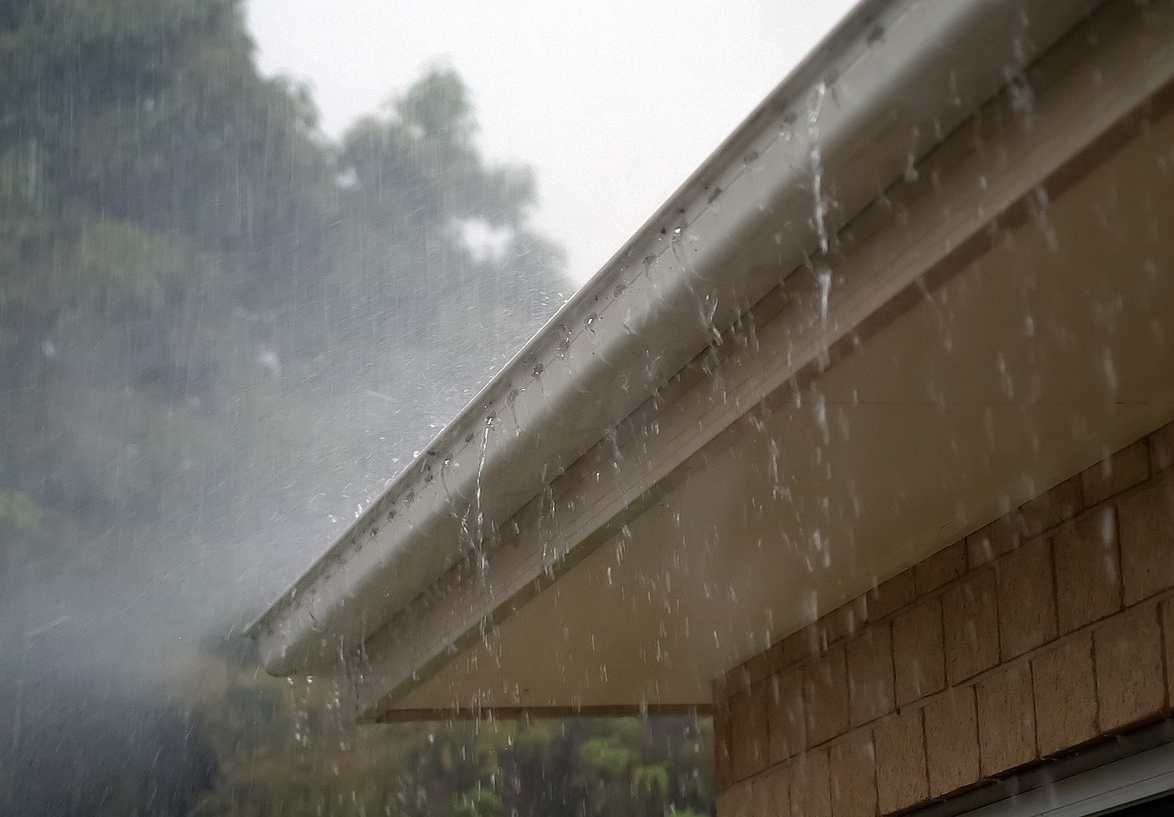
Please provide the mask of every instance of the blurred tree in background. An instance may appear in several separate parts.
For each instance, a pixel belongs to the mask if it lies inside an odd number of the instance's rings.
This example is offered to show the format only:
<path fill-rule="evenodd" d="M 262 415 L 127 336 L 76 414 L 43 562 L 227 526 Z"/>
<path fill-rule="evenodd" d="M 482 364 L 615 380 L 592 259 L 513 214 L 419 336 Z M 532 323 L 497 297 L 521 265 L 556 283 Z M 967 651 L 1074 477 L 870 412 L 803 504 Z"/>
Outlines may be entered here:
<path fill-rule="evenodd" d="M 403 370 L 386 361 L 392 349 L 399 360 L 428 365 L 487 345 L 512 349 L 558 306 L 563 280 L 559 252 L 525 226 L 535 189 L 527 170 L 486 166 L 471 141 L 475 128 L 464 85 L 452 71 L 436 70 L 411 87 L 389 117 L 361 121 L 335 147 L 316 130 L 316 113 L 305 88 L 258 75 L 236 0 L 6 0 L 0 7 L 0 217 L 0 386 L 6 395 L 32 391 L 40 401 L 64 388 L 50 434 L 8 437 L 33 448 L 4 456 L 0 487 L 19 484 L 34 501 L 91 510 L 148 503 L 174 473 L 175 450 L 149 444 L 110 481 L 107 466 L 125 446 L 93 412 L 149 412 L 160 405 L 185 410 L 192 420 L 241 405 L 241 394 L 260 385 L 293 401 L 336 393 L 344 380 L 394 383 Z M 464 229 L 477 220 L 507 234 L 501 255 L 485 257 L 465 241 Z M 41 422 L 54 406 L 15 405 L 13 414 Z M 67 475 L 44 466 L 67 453 L 73 467 Z M 459 355 L 468 370 L 501 362 Z M 226 444 L 224 457 L 254 446 Z M 106 443 L 83 430 L 100 425 Z"/>
<path fill-rule="evenodd" d="M 711 812 L 710 725 L 691 719 L 351 726 L 330 683 L 292 683 L 258 676 L 254 659 L 234 640 L 220 638 L 300 570 L 429 438 L 556 309 L 569 289 L 558 248 L 528 226 L 536 184 L 526 168 L 494 166 L 479 155 L 469 92 L 451 69 L 430 70 L 384 111 L 356 123 L 336 144 L 321 134 L 307 88 L 259 75 L 238 0 L 0 0 L 0 500 L 0 790 L 0 814 L 142 814 L 655 815 Z"/>
<path fill-rule="evenodd" d="M 338 686 L 318 679 L 288 682 L 256 675 L 254 669 L 221 652 L 218 660 L 212 652 L 184 670 L 174 684 L 186 689 L 222 765 L 218 785 L 203 799 L 200 814 L 388 814 L 406 817 L 509 817 L 514 814 L 553 817 L 639 817 L 712 814 L 712 728 L 709 720 L 684 717 L 507 721 L 472 721 L 354 726 L 341 708 Z"/>

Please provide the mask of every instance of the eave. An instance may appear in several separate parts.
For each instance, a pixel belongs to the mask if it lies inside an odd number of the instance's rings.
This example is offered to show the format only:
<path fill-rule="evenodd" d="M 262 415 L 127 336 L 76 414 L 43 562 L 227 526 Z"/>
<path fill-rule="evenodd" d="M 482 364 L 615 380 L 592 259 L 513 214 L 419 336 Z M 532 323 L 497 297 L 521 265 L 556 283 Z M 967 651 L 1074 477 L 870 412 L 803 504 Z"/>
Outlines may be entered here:
<path fill-rule="evenodd" d="M 792 279 L 821 257 L 821 245 L 861 217 L 1004 86 L 1008 64 L 1023 67 L 1085 17 L 1087 3 L 905 3 L 863 3 L 622 250 L 443 432 L 354 526 L 252 629 L 270 672 L 316 671 L 349 654 L 357 658 L 358 710 L 377 715 L 450 662 L 558 579 L 704 461 L 704 450 L 757 406 L 783 401 L 917 301 L 927 282 L 946 275 L 989 246 L 983 231 L 993 218 L 1025 213 L 1026 197 L 1042 183 L 1060 184 L 1064 173 L 1097 139 L 1130 116 L 1168 81 L 1162 42 L 1152 45 L 1148 61 L 1107 61 L 1115 84 L 1130 90 L 1073 114 L 1073 94 L 1040 100 L 1036 125 L 1058 139 L 1009 138 L 1008 158 L 969 214 L 944 218 L 910 212 L 921 233 L 869 245 L 836 268 L 837 282 Z M 951 180 L 964 202 L 982 169 L 964 170 Z M 669 711 L 701 702 L 642 701 L 625 705 Z M 1013 35 L 1022 20 L 1030 20 L 1033 54 Z M 711 398 L 719 369 L 726 399 Z"/>

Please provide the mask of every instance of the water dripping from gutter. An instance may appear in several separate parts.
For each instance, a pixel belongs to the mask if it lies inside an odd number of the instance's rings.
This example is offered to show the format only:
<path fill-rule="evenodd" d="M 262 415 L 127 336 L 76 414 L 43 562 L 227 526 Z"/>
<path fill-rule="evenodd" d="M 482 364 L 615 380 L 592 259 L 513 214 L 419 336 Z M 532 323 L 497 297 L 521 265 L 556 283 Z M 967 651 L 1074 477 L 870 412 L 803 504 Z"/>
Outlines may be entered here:
<path fill-rule="evenodd" d="M 481 448 L 475 482 L 475 526 L 476 538 L 474 544 L 478 557 L 478 566 L 483 569 L 486 565 L 486 554 L 483 545 L 483 528 L 484 516 L 482 502 L 482 477 L 486 459 L 489 435 L 492 427 L 494 417 L 490 415 L 486 420 L 483 430 Z"/>
<path fill-rule="evenodd" d="M 811 143 L 809 157 L 813 178 L 814 220 L 821 253 L 828 253 L 829 241 L 825 220 L 826 207 L 824 202 L 822 188 L 823 176 L 822 152 L 820 143 L 819 122 L 822 106 L 828 90 L 826 82 L 820 82 L 815 91 L 815 98 L 808 116 L 808 130 Z"/>
<path fill-rule="evenodd" d="M 675 259 L 685 274 L 684 279 L 689 290 L 697 299 L 699 316 L 702 325 L 706 330 L 712 347 L 720 346 L 722 342 L 722 334 L 715 321 L 718 304 L 716 295 L 712 293 L 699 294 L 693 286 L 695 271 L 689 261 L 687 249 L 684 245 L 686 225 L 683 223 L 672 231 L 670 238 L 670 248 Z"/>

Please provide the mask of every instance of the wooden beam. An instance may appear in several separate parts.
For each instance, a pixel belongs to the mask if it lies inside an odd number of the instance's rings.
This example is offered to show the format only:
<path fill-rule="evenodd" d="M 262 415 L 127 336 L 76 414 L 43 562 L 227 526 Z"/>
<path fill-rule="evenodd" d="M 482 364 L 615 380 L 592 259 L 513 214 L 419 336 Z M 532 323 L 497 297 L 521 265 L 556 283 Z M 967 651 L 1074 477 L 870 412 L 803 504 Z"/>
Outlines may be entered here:
<path fill-rule="evenodd" d="M 626 705 L 583 707 L 560 706 L 538 707 L 487 707 L 476 709 L 461 708 L 445 709 L 387 709 L 371 720 L 372 723 L 394 723 L 428 721 L 473 720 L 531 720 L 572 718 L 608 718 L 681 716 L 694 717 L 710 717 L 714 707 L 708 705 L 654 705 L 643 707 Z"/>

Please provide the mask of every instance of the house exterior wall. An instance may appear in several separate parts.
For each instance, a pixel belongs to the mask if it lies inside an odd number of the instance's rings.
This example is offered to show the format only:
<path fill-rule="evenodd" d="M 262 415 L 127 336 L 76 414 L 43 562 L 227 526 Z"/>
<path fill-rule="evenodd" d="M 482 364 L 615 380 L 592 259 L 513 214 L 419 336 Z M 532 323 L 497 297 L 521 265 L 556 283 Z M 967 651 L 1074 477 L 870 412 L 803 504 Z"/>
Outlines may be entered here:
<path fill-rule="evenodd" d="M 941 800 L 1171 715 L 1174 704 L 1174 426 L 1173 422 L 930 557 L 755 656 L 715 683 L 715 746 L 719 817 L 882 817 Z"/>

